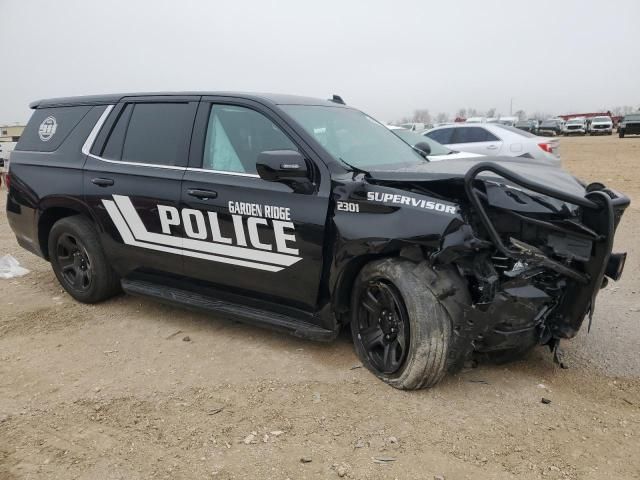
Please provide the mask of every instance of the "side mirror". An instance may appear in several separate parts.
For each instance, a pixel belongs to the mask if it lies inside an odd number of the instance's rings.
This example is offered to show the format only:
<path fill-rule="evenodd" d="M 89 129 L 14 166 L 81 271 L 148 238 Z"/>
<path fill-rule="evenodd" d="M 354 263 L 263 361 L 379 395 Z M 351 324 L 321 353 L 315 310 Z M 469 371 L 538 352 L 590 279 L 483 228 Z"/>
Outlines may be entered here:
<path fill-rule="evenodd" d="M 274 150 L 272 151 L 264 151 L 259 154 L 256 163 L 256 169 L 260 177 L 264 180 L 274 182 L 279 182 L 287 184 L 295 191 L 306 191 L 310 185 L 308 168 L 304 158 L 298 151 L 290 150 Z"/>
<path fill-rule="evenodd" d="M 419 142 L 414 145 L 414 148 L 418 150 L 420 154 L 426 157 L 427 156 L 431 153 L 431 148 L 428 142 Z"/>

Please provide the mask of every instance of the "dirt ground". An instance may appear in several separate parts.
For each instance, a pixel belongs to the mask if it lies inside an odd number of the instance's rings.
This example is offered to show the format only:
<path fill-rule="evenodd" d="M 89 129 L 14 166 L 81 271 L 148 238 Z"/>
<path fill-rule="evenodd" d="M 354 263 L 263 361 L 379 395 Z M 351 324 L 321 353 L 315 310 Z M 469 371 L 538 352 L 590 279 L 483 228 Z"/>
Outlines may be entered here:
<path fill-rule="evenodd" d="M 0 479 L 200 479 L 213 478 L 300 479 L 309 478 L 398 479 L 604 479 L 640 479 L 640 268 L 640 203 L 631 206 L 623 219 L 615 247 L 630 253 L 624 278 L 601 293 L 590 335 L 585 331 L 565 346 L 570 370 L 558 369 L 545 349 L 536 350 L 524 361 L 506 366 L 481 366 L 450 377 L 431 390 L 404 393 L 385 386 L 360 366 L 346 335 L 331 344 L 317 344 L 124 295 L 94 307 L 77 303 L 62 291 L 47 263 L 19 248 L 6 222 L 4 191 L 0 203 L 0 255 L 12 254 L 32 273 L 18 279 L 0 281 Z M 600 181 L 640 199 L 640 138 L 613 137 L 561 138 L 564 165 L 583 179 Z"/>

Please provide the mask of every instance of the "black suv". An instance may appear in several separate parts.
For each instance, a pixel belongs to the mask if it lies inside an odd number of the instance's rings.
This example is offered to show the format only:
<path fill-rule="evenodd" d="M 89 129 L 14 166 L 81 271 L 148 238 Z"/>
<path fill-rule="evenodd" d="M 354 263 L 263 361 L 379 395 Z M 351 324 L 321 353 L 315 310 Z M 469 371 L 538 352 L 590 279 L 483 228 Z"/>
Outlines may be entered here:
<path fill-rule="evenodd" d="M 615 230 L 629 199 L 597 182 L 587 186 L 560 169 L 522 158 L 493 158 L 429 161 L 424 152 L 411 147 L 380 123 L 336 98 L 329 101 L 289 96 L 230 93 L 166 93 L 99 96 L 42 100 L 30 105 L 35 110 L 13 154 L 10 167 L 7 215 L 20 245 L 49 261 L 60 283 L 75 299 L 92 304 L 123 291 L 267 326 L 314 340 L 332 340 L 345 325 L 350 327 L 359 359 L 377 376 L 396 388 L 413 389 L 434 385 L 444 374 L 479 356 L 500 360 L 519 357 L 539 343 L 558 352 L 558 340 L 575 336 L 585 316 L 593 312 L 596 295 L 608 278 L 619 278 L 626 255 L 611 253 Z"/>
<path fill-rule="evenodd" d="M 625 135 L 633 135 L 640 134 L 640 112 L 635 114 L 628 114 L 624 116 L 618 127 L 618 133 L 620 138 L 624 138 Z"/>

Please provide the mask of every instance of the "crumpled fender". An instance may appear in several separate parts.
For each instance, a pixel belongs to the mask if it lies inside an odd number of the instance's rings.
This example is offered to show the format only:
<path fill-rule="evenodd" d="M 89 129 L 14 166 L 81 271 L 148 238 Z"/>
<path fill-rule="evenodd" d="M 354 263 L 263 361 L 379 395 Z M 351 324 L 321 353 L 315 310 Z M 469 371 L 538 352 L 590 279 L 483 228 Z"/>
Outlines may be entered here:
<path fill-rule="evenodd" d="M 411 255 L 418 261 L 422 256 L 421 246 L 434 252 L 442 247 L 443 240 L 447 235 L 464 227 L 465 223 L 458 205 L 450 201 L 422 194 L 380 185 L 374 185 L 367 182 L 363 178 L 361 182 L 336 183 L 333 188 L 332 215 L 330 221 L 335 237 L 334 248 L 329 269 L 329 287 L 336 306 L 348 307 L 351 287 L 357 274 L 364 264 L 376 258 L 406 251 L 406 255 Z"/>

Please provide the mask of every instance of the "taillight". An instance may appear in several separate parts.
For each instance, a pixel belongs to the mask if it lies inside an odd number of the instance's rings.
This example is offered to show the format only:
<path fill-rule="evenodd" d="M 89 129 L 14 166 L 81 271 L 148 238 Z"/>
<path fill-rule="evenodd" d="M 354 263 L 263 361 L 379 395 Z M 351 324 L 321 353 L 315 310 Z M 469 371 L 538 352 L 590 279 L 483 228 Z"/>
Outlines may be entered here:
<path fill-rule="evenodd" d="M 553 153 L 551 144 L 547 143 L 539 143 L 538 146 L 543 150 L 548 153 Z"/>
<path fill-rule="evenodd" d="M 8 192 L 10 185 L 10 173 L 9 171 L 5 174 L 4 178 L 5 182 L 5 186 Z"/>

